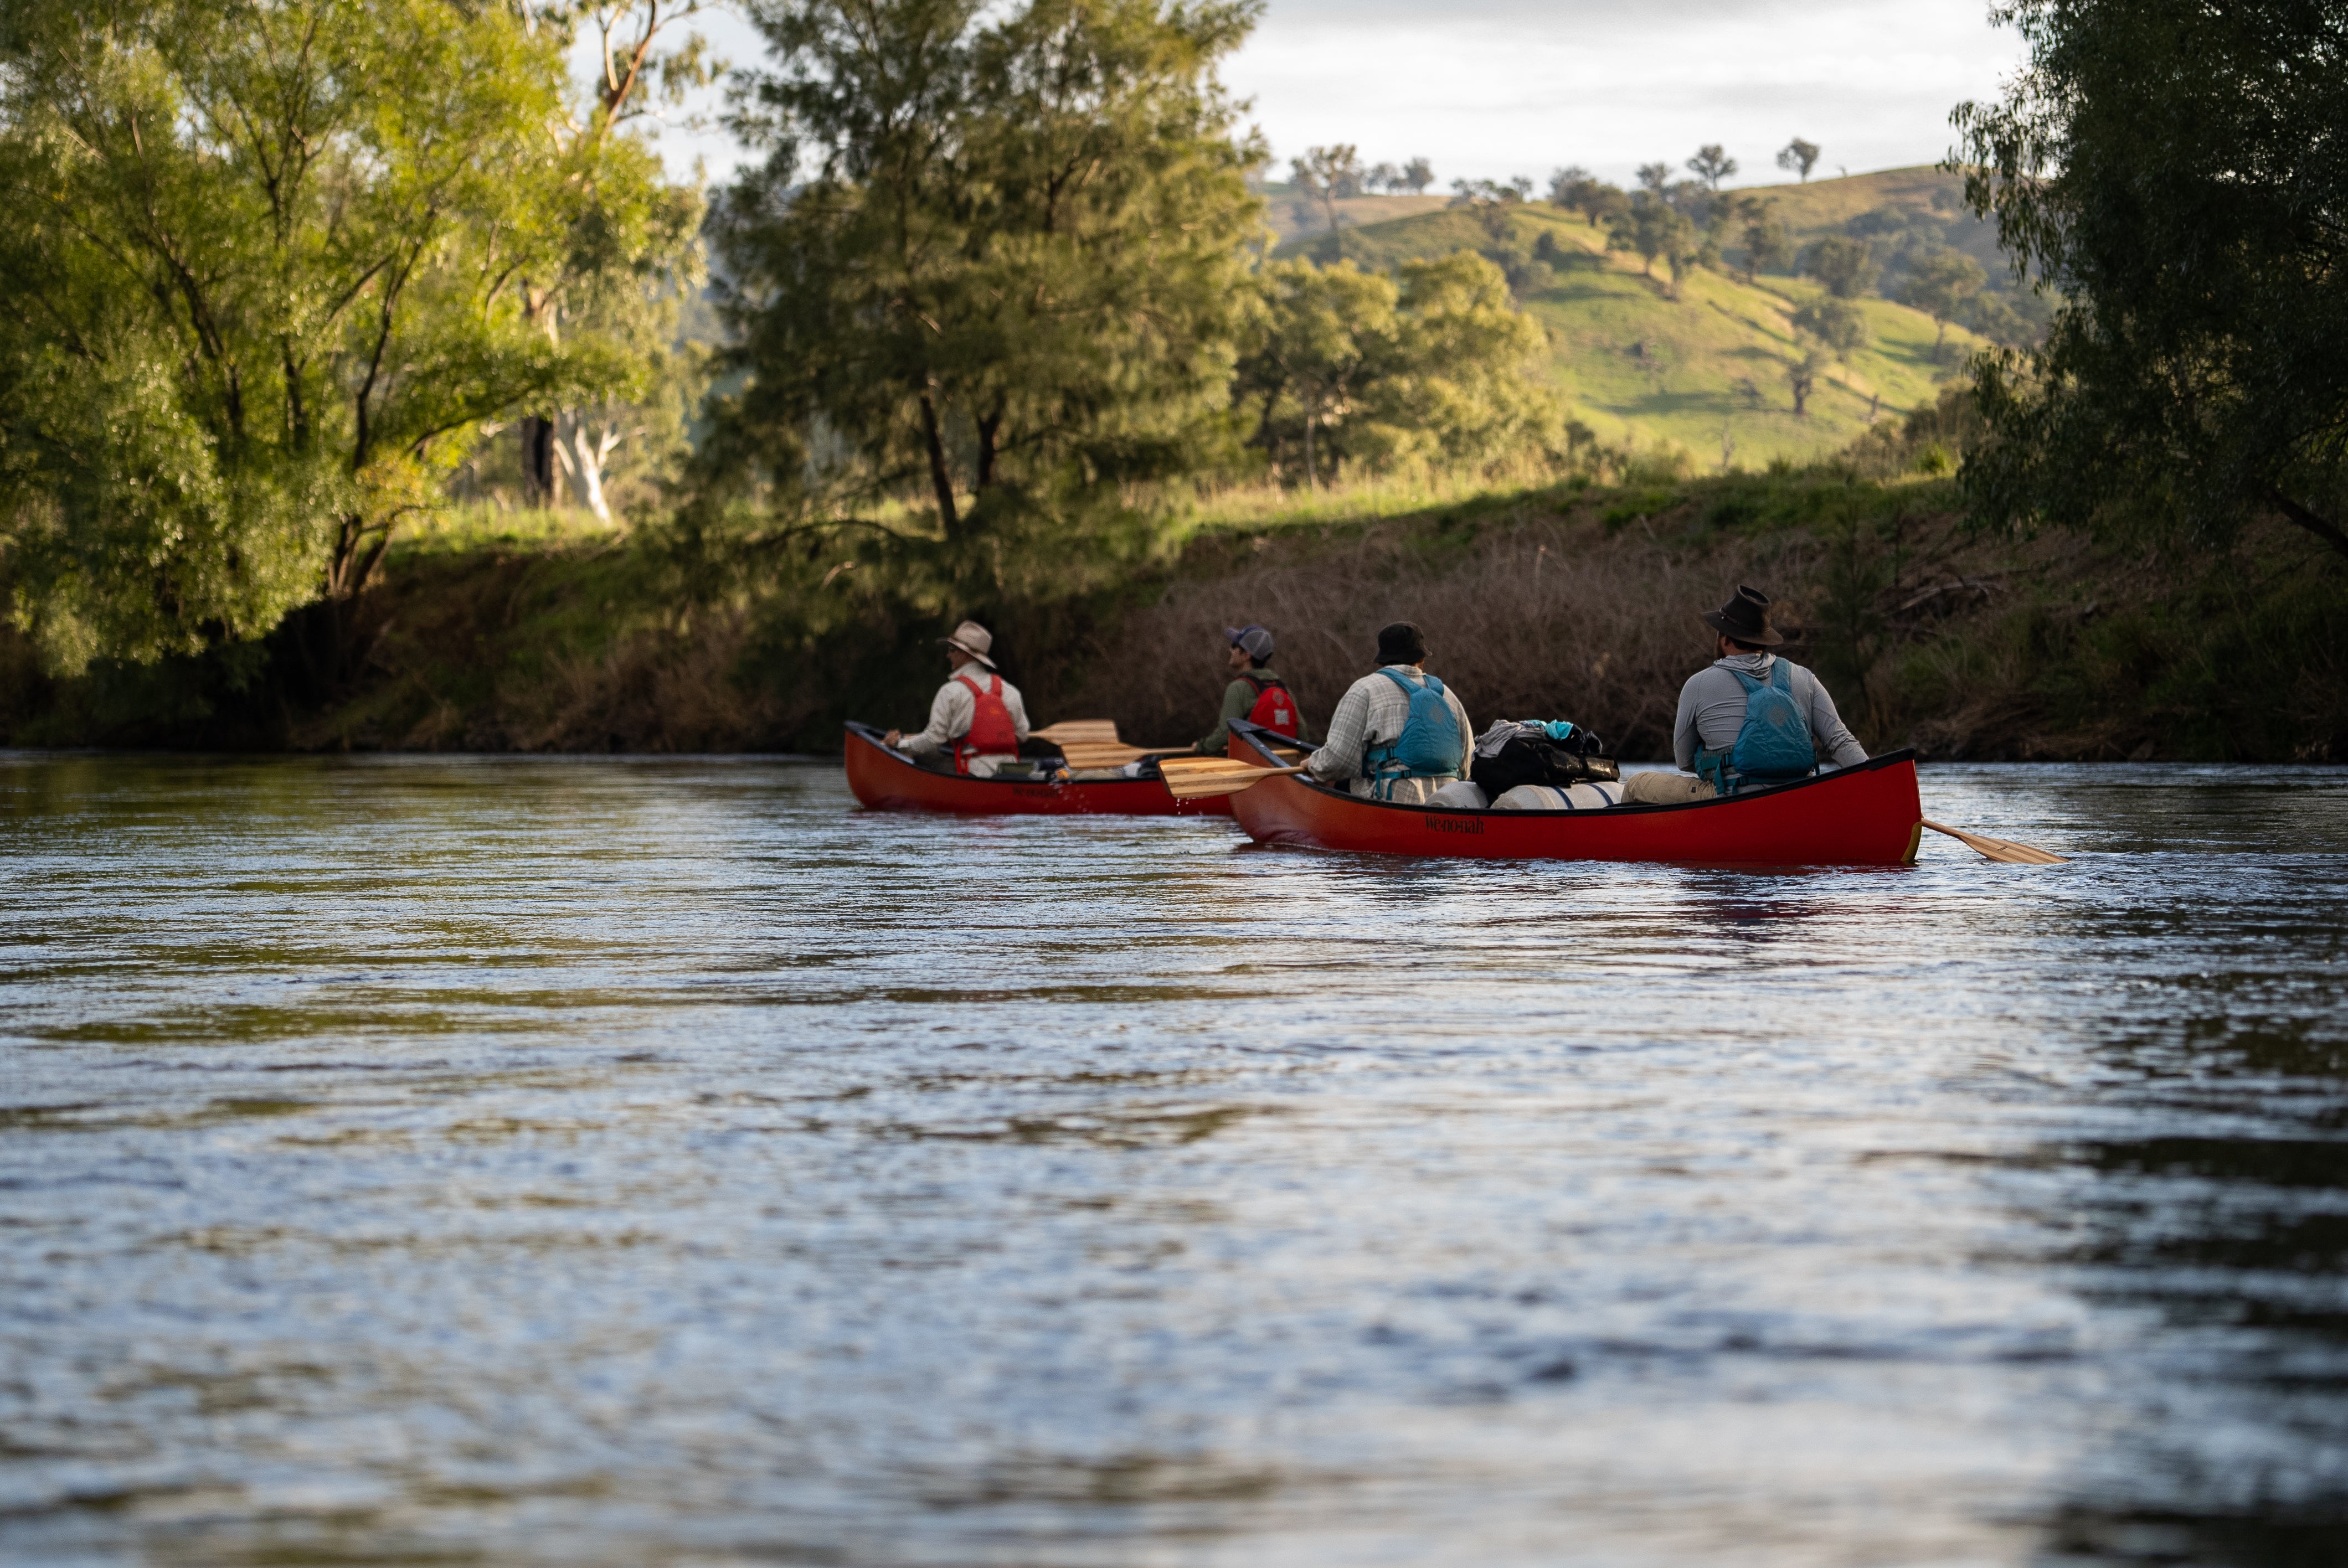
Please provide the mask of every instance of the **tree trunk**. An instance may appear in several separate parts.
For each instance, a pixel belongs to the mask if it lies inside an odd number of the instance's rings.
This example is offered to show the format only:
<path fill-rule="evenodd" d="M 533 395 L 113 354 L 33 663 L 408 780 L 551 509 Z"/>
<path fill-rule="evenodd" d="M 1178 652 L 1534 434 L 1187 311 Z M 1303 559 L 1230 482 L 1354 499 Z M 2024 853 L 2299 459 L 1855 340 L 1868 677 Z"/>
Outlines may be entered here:
<path fill-rule="evenodd" d="M 621 438 L 617 429 L 607 427 L 600 438 L 592 438 L 584 420 L 571 419 L 569 442 L 556 441 L 554 448 L 563 470 L 596 518 L 607 525 L 613 520 L 602 487 L 602 471 L 609 456 Z"/>
<path fill-rule="evenodd" d="M 2348 534 L 2338 526 L 2286 495 L 2279 487 L 2269 490 L 2269 498 L 2286 518 L 2311 533 L 2338 553 L 2348 557 Z"/>
<path fill-rule="evenodd" d="M 919 403 L 922 414 L 928 463 L 942 529 L 950 539 L 958 534 L 960 524 L 955 504 L 951 472 L 942 443 L 940 423 L 932 395 L 926 389 L 920 395 Z"/>
<path fill-rule="evenodd" d="M 556 432 L 554 421 L 526 415 L 518 425 L 524 506 L 541 508 L 554 504 L 558 498 L 555 449 Z"/>
<path fill-rule="evenodd" d="M 1304 429 L 1304 464 L 1307 473 L 1308 493 L 1317 493 L 1317 479 L 1313 439 L 1315 422 L 1313 415 L 1308 411 Z"/>

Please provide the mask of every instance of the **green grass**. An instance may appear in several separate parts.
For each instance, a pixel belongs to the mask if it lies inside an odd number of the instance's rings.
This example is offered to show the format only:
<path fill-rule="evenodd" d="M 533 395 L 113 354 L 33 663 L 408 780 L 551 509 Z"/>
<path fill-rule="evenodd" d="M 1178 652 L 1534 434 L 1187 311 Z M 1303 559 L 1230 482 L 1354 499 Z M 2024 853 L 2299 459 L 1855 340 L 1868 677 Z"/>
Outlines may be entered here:
<path fill-rule="evenodd" d="M 1647 277 L 1638 258 L 1606 254 L 1601 230 L 1544 203 L 1530 203 L 1515 212 L 1511 238 L 1527 247 L 1548 232 L 1565 257 L 1551 286 L 1527 294 L 1521 304 L 1550 331 L 1552 374 L 1574 413 L 1607 443 L 1638 453 L 1683 454 L 1697 473 L 1759 468 L 1774 461 L 1809 463 L 1842 449 L 1875 418 L 1895 417 L 1932 401 L 1979 340 L 1952 325 L 1943 355 L 1934 356 L 1935 325 L 1922 313 L 1876 297 L 1860 300 L 1872 341 L 1819 380 L 1804 416 L 1795 415 L 1786 375 L 1795 354 L 1790 315 L 1820 291 L 1812 281 L 1764 274 L 1756 283 L 1703 269 L 1686 278 L 1674 300 L 1664 268 Z M 1281 253 L 1348 259 L 1375 270 L 1490 243 L 1471 212 L 1451 208 L 1292 241 Z M 1785 214 L 1823 232 L 1837 230 L 1847 216 L 1900 199 L 1930 206 L 1934 188 L 1889 175 L 1784 188 Z"/>

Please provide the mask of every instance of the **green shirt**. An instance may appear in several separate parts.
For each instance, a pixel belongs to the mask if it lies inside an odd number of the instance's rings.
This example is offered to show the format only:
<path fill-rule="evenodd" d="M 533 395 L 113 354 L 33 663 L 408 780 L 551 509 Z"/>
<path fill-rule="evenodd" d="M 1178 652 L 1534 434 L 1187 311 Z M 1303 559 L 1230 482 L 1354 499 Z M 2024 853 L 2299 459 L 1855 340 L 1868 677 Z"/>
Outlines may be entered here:
<path fill-rule="evenodd" d="M 1226 754 L 1230 737 L 1230 723 L 1235 719 L 1245 719 L 1255 705 L 1260 694 L 1256 686 L 1247 678 L 1236 678 L 1230 682 L 1224 693 L 1219 723 L 1212 731 L 1197 743 L 1196 750 L 1200 754 L 1220 756 Z M 1266 668 L 1251 671 L 1255 680 L 1268 682 L 1280 679 L 1272 670 Z M 1302 713 L 1299 710 L 1299 730 L 1303 729 Z"/>

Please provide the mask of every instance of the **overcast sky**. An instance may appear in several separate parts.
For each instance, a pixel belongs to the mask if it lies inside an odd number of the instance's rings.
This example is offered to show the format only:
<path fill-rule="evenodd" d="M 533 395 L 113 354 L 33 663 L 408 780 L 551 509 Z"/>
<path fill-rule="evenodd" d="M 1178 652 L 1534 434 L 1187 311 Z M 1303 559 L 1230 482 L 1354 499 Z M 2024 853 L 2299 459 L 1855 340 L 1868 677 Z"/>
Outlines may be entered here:
<path fill-rule="evenodd" d="M 1545 177 L 1554 167 L 1577 162 L 1622 183 L 1644 161 L 1681 162 L 1702 143 L 1721 142 L 1742 167 L 1731 184 L 1776 182 L 1775 150 L 1799 135 L 1823 147 L 1822 174 L 1937 162 L 1950 147 L 1949 109 L 1962 98 L 1993 97 L 2021 59 L 2015 34 L 1989 25 L 1988 0 L 1272 0 L 1262 24 L 1224 73 L 1272 143 L 1278 170 L 1310 144 L 1353 141 L 1367 163 L 1428 157 L 1440 179 Z M 664 150 L 681 175 L 697 152 L 721 178 L 740 156 L 722 132 L 664 138 Z M 735 16 L 721 16 L 709 30 L 719 52 L 740 65 L 757 60 L 757 36 Z"/>

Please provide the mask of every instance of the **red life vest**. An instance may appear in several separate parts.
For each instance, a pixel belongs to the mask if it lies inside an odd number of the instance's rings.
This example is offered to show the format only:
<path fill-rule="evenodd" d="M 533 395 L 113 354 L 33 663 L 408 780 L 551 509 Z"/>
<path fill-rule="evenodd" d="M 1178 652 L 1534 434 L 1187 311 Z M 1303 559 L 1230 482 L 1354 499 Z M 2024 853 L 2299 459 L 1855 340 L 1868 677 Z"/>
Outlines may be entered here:
<path fill-rule="evenodd" d="M 1279 678 L 1242 674 L 1241 678 L 1256 690 L 1257 698 L 1247 717 L 1249 721 L 1294 739 L 1299 733 L 1298 712 L 1292 695 Z"/>
<path fill-rule="evenodd" d="M 1016 726 L 1001 694 L 1003 682 L 999 675 L 987 676 L 988 686 L 983 689 L 964 675 L 953 677 L 973 692 L 976 706 L 969 732 L 953 743 L 957 773 L 968 774 L 972 759 L 981 754 L 1016 755 L 1021 748 Z"/>

